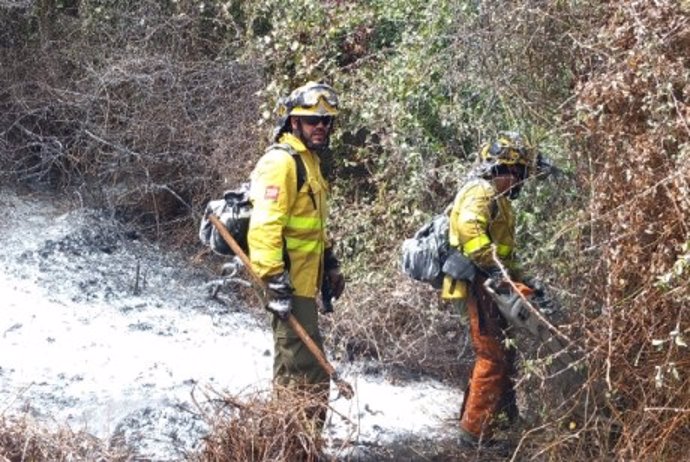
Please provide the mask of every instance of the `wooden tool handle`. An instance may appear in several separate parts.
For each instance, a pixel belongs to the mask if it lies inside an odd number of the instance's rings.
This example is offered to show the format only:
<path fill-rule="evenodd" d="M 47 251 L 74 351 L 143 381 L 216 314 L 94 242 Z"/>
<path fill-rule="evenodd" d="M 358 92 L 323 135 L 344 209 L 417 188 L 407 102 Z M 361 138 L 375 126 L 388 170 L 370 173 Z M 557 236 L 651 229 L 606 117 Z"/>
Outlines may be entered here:
<path fill-rule="evenodd" d="M 345 398 L 350 399 L 354 396 L 354 392 L 350 384 L 339 377 L 333 366 L 329 363 L 323 352 L 313 340 L 308 333 L 295 317 L 289 312 L 287 317 L 284 321 L 289 325 L 314 356 L 319 364 L 335 383 L 339 391 Z M 266 288 L 266 284 L 253 269 L 250 261 L 248 257 L 216 215 L 210 214 L 207 218 L 215 227 L 234 253 L 242 262 L 249 273 L 262 290 L 265 292 Z"/>

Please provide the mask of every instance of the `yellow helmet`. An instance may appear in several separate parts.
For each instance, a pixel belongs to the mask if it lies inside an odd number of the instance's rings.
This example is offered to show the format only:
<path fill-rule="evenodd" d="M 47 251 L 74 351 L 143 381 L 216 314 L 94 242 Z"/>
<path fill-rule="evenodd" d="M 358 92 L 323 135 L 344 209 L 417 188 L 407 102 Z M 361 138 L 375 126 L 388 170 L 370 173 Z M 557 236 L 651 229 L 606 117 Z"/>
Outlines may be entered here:
<path fill-rule="evenodd" d="M 479 154 L 480 162 L 489 167 L 494 167 L 500 165 L 522 165 L 526 167 L 528 173 L 532 170 L 535 156 L 534 154 L 535 150 L 527 138 L 517 132 L 507 131 L 500 132 L 495 141 L 484 145 Z"/>
<path fill-rule="evenodd" d="M 311 81 L 299 87 L 290 93 L 290 95 L 279 100 L 277 112 L 278 118 L 274 131 L 274 138 L 276 142 L 280 135 L 284 132 L 288 130 L 287 124 L 290 116 L 308 116 L 312 115 L 325 116 L 336 116 L 338 113 L 338 95 L 332 87 L 324 83 L 319 83 Z"/>

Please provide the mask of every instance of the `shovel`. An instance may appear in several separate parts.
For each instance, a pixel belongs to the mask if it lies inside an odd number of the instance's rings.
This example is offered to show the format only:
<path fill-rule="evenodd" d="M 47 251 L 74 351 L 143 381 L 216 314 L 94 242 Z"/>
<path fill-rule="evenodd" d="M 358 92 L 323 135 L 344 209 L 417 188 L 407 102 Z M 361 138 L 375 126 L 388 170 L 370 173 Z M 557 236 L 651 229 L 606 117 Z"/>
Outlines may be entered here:
<path fill-rule="evenodd" d="M 287 318 L 282 321 L 287 323 L 299 337 L 305 345 L 314 356 L 319 364 L 337 386 L 339 393 L 347 399 L 351 399 L 354 395 L 353 387 L 347 382 L 339 377 L 336 370 L 328 361 L 324 354 L 305 329 L 293 315 L 289 313 Z M 255 273 L 247 256 L 242 249 L 215 214 L 211 214 L 207 217 L 235 254 L 242 262 L 249 273 L 265 294 L 266 287 L 266 283 Z"/>

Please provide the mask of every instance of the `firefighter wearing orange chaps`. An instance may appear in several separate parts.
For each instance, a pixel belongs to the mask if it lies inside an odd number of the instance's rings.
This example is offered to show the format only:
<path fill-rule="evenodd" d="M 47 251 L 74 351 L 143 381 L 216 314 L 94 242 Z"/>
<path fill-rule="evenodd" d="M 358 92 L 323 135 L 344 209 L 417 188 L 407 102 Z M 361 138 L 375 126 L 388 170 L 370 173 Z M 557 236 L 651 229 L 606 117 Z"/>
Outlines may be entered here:
<path fill-rule="evenodd" d="M 525 137 L 515 132 L 501 132 L 495 141 L 487 143 L 479 152 L 479 163 L 457 194 L 449 215 L 449 246 L 470 260 L 477 270 L 474 278 L 458 273 L 455 277 L 447 272 L 443 281 L 442 298 L 453 301 L 462 323 L 469 315 L 471 340 L 476 354 L 476 360 L 463 401 L 460 426 L 464 436 L 472 440 L 486 439 L 490 437 L 492 424 L 501 422 L 497 419 L 503 412 L 509 422 L 518 416 L 511 378 L 514 374 L 514 351 L 505 347 L 507 326 L 492 298 L 482 286 L 488 276 L 498 285 L 503 284 L 507 275 L 514 281 L 522 281 L 521 269 L 516 254 L 515 218 L 511 201 L 518 197 L 524 182 L 536 168 L 538 157 L 536 150 Z"/>
<path fill-rule="evenodd" d="M 494 417 L 503 413 L 509 421 L 517 418 L 518 413 L 512 379 L 515 373 L 515 350 L 505 346 L 507 324 L 499 312 L 498 308 L 483 287 L 484 278 L 478 277 L 467 297 L 471 340 L 477 358 L 466 390 L 462 406 L 460 428 L 475 438 L 488 439 L 491 435 L 491 425 Z"/>

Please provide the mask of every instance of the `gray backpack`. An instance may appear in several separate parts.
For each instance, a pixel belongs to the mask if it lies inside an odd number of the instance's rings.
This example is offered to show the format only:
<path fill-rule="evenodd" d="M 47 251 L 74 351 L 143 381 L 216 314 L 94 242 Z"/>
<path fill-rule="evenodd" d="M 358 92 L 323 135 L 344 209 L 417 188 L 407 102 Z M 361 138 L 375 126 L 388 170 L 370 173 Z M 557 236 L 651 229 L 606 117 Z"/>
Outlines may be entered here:
<path fill-rule="evenodd" d="M 418 281 L 427 282 L 437 288 L 441 287 L 443 276 L 442 269 L 449 247 L 448 237 L 449 223 L 448 216 L 444 214 L 436 216 L 417 231 L 412 238 L 406 239 L 402 245 L 402 269 L 405 274 Z"/>
<path fill-rule="evenodd" d="M 441 288 L 444 276 L 449 275 L 452 279 L 470 281 L 474 279 L 476 268 L 474 264 L 458 250 L 451 247 L 449 243 L 449 215 L 445 213 L 434 217 L 417 231 L 413 237 L 405 240 L 402 245 L 402 271 L 415 280 L 429 283 L 435 288 Z"/>

